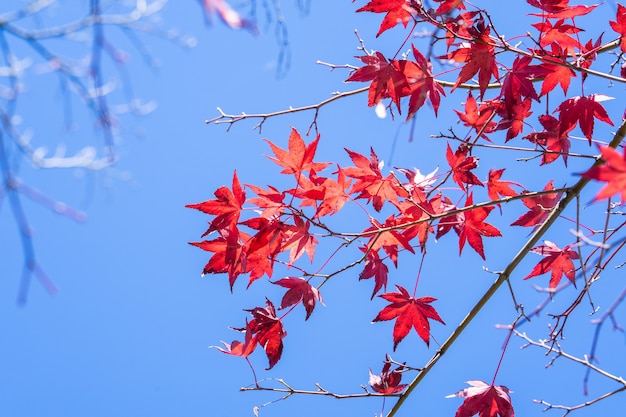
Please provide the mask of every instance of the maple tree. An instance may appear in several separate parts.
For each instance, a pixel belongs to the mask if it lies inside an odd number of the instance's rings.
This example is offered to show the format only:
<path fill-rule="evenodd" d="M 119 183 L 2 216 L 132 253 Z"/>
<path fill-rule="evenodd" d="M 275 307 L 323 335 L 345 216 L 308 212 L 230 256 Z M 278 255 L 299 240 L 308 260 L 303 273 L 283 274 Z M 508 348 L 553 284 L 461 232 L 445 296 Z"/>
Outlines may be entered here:
<path fill-rule="evenodd" d="M 622 208 L 626 192 L 626 151 L 620 154 L 626 134 L 625 112 L 611 103 L 606 83 L 625 84 L 624 72 L 614 76 L 613 68 L 625 66 L 626 8 L 618 4 L 615 19 L 608 22 L 612 32 L 586 34 L 589 22 L 604 6 L 573 4 L 568 0 L 522 0 L 532 21 L 527 33 L 505 36 L 487 9 L 463 0 L 435 0 L 435 4 L 411 0 L 370 0 L 354 8 L 357 13 L 373 13 L 381 18 L 375 38 L 404 30 L 406 34 L 391 51 L 369 51 L 360 37 L 357 65 L 330 65 L 333 70 L 346 69 L 344 81 L 366 85 L 314 105 L 273 113 L 232 115 L 222 112 L 208 123 L 232 125 L 246 119 L 260 118 L 258 129 L 270 118 L 309 110 L 316 111 L 307 133 L 316 130 L 307 144 L 301 129 L 292 127 L 284 149 L 279 138 L 264 138 L 273 156 L 266 156 L 277 168 L 276 183 L 263 187 L 233 175 L 230 187 L 219 187 L 211 200 L 187 206 L 209 215 L 209 227 L 193 245 L 211 254 L 203 274 L 226 274 L 233 292 L 238 276 L 247 275 L 249 291 L 281 291 L 280 317 L 268 295 L 264 307 L 242 308 L 253 316 L 243 327 L 234 327 L 244 337 L 218 350 L 248 360 L 255 380 L 247 390 L 264 390 L 291 395 L 301 393 L 339 397 L 390 396 L 398 400 L 380 415 L 395 416 L 417 387 L 498 291 L 509 292 L 515 319 L 508 324 L 496 323 L 507 335 L 491 384 L 473 378 L 468 387 L 451 396 L 463 398 L 455 416 L 512 417 L 517 403 L 529 399 L 511 397 L 519 380 L 496 386 L 512 338 L 545 351 L 554 358 L 566 358 L 617 383 L 618 387 L 577 405 L 563 406 L 539 399 L 535 402 L 568 414 L 626 391 L 624 380 L 586 359 L 567 354 L 563 335 L 584 308 L 610 316 L 624 298 L 625 289 L 606 310 L 593 302 L 601 271 L 619 267 L 624 244 Z M 324 390 L 310 391 L 276 387 L 262 385 L 249 358 L 257 346 L 264 350 L 271 369 L 282 361 L 282 352 L 289 349 L 287 317 L 302 303 L 306 321 L 318 314 L 323 292 L 332 291 L 336 277 L 353 274 L 361 281 L 373 279 L 371 299 L 387 301 L 371 322 L 394 322 L 381 375 L 371 372 L 365 394 L 341 395 Z M 447 105 L 465 133 L 442 127 L 430 132 L 439 145 L 438 170 L 424 176 L 418 168 L 387 167 L 371 143 L 363 151 L 336 146 L 337 161 L 320 162 L 316 154 L 324 139 L 318 109 L 344 97 L 365 92 L 364 106 L 375 107 L 377 114 L 407 114 L 399 123 L 414 124 L 426 106 L 439 118 Z M 437 278 L 422 274 L 422 266 L 439 250 L 451 261 L 457 256 L 439 242 L 457 244 L 459 261 L 475 258 L 490 261 L 500 241 L 520 246 L 460 322 L 451 326 L 447 316 L 446 294 L 423 293 L 424 283 Z M 412 342 L 412 328 L 428 349 L 436 342 L 431 358 L 411 357 L 398 364 L 387 353 Z M 524 290 L 537 281 L 536 292 L 565 305 L 561 312 L 547 312 L 549 300 L 529 311 Z M 522 331 L 538 316 L 548 320 L 541 335 L 531 337 Z M 419 258 L 419 269 L 408 279 L 400 269 L 414 257 Z M 361 225 L 356 233 L 342 226 L 347 219 Z M 539 262 L 523 261 L 530 252 L 544 257 Z M 430 35 L 420 40 L 409 35 L 423 29 Z M 401 384 L 403 374 L 412 373 L 412 382 Z M 498 165 L 482 171 L 483 159 Z M 599 330 L 593 338 L 591 357 L 599 338 Z M 603 184 L 600 191 L 593 191 L 592 181 Z M 464 286 L 462 276 L 449 287 Z M 516 159 L 526 164 L 522 170 L 512 162 Z M 442 343 L 433 335 L 448 335 Z M 265 276 L 274 290 L 263 286 Z M 386 292 L 390 282 L 398 291 Z"/>

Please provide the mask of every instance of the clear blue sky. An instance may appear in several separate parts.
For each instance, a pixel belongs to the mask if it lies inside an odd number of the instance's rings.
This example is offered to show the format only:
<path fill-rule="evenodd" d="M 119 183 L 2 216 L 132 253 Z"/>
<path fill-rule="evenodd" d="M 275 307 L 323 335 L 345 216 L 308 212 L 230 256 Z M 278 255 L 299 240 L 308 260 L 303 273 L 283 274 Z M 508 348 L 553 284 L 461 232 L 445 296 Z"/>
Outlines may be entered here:
<path fill-rule="evenodd" d="M 139 38 L 161 64 L 157 70 L 148 69 L 135 49 L 113 29 L 106 31 L 131 56 L 126 68 L 136 97 L 159 105 L 149 116 L 122 119 L 118 165 L 99 173 L 79 169 L 42 171 L 25 164 L 19 176 L 53 198 L 87 213 L 87 221 L 78 224 L 25 199 L 25 209 L 32 226 L 37 260 L 60 289 L 54 297 L 33 281 L 26 307 L 17 307 L 15 301 L 23 263 L 19 235 L 5 201 L 0 212 L 2 271 L 0 278 L 0 417 L 124 416 L 253 416 L 252 408 L 281 397 L 269 392 L 240 393 L 238 388 L 254 382 L 245 360 L 224 355 L 209 346 L 241 337 L 227 327 L 243 326 L 247 315 L 242 309 L 263 305 L 266 294 L 278 304 L 283 291 L 264 283 L 246 292 L 242 277 L 231 295 L 225 276 L 199 276 L 209 254 L 187 245 L 205 231 L 207 218 L 183 205 L 210 199 L 215 188 L 230 183 L 235 167 L 243 183 L 282 185 L 277 167 L 261 155 L 271 153 L 262 137 L 285 148 L 291 125 L 305 133 L 313 114 L 308 113 L 267 120 L 260 135 L 252 130 L 253 122 L 237 123 L 228 134 L 223 126 L 206 126 L 204 120 L 215 116 L 217 105 L 227 112 L 266 112 L 318 102 L 333 93 L 362 86 L 344 84 L 346 70 L 330 71 L 314 62 L 359 65 L 355 27 L 370 49 L 393 50 L 406 33 L 397 29 L 374 39 L 381 16 L 354 13 L 364 2 L 313 3 L 309 14 L 303 15 L 291 0 L 283 2 L 291 54 L 290 67 L 284 77 L 276 78 L 278 52 L 273 23 L 260 18 L 260 36 L 230 30 L 217 21 L 206 27 L 199 5 L 192 1 L 171 1 L 161 15 L 163 28 L 173 28 L 197 38 L 197 47 L 187 50 L 157 35 Z M 379 373 L 385 354 L 421 367 L 496 277 L 480 268 L 496 271 L 504 266 L 522 244 L 528 230 L 506 231 L 512 237 L 486 241 L 487 263 L 467 248 L 459 261 L 456 237 L 451 235 L 436 244 L 425 265 L 419 291 L 437 298 L 436 306 L 448 326 L 434 323 L 430 350 L 413 333 L 392 353 L 391 323 L 369 324 L 385 303 L 381 299 L 369 300 L 373 282 L 357 282 L 357 271 L 342 275 L 322 289 L 326 306 L 318 307 L 305 324 L 301 310 L 288 317 L 284 356 L 275 368 L 266 372 L 267 360 L 260 349 L 251 357 L 260 379 L 284 379 L 294 388 L 315 390 L 314 382 L 336 393 L 358 393 L 368 381 L 368 368 Z M 318 119 L 321 136 L 318 160 L 350 164 L 343 147 L 367 154 L 371 145 L 388 162 L 397 136 L 390 166 L 445 170 L 444 143 L 427 138 L 456 124 L 450 106 L 460 108 L 464 93 L 443 102 L 437 121 L 428 107 L 417 115 L 417 136 L 408 143 L 409 127 L 398 121 L 378 119 L 361 94 L 323 108 Z M 510 296 L 504 287 L 408 401 L 399 415 L 453 416 L 462 400 L 443 398 L 465 387 L 465 380 L 482 379 L 490 383 L 506 333 L 493 327 L 497 323 L 508 324 L 515 319 Z M 514 391 L 513 400 L 517 416 L 539 415 L 542 409 L 530 399 L 546 399 L 558 404 L 580 403 L 584 368 L 560 359 L 554 368 L 543 369 L 548 360 L 540 350 L 518 350 L 521 341 L 513 339 L 497 380 Z M 78 103 L 75 110 L 76 133 L 66 131 L 59 108 L 60 94 L 52 76 L 30 72 L 24 81 L 27 86 L 21 110 L 24 125 L 33 126 L 33 143 L 53 149 L 59 142 L 72 151 L 101 143 Z M 349 400 L 296 396 L 261 408 L 261 416 L 372 415 L 381 411 L 381 399 Z M 605 327 L 598 354 L 607 369 L 624 373 L 624 336 Z M 492 15 L 506 30 L 533 21 L 524 15 L 525 1 L 515 1 L 516 14 L 495 8 Z M 567 334 L 571 353 L 581 356 L 588 352 L 594 327 L 587 325 Z M 625 399 L 619 396 L 578 412 L 574 416 L 617 415 Z M 390 279 L 390 283 L 413 282 L 420 259 L 404 257 Z M 526 187 L 544 188 L 548 174 L 535 175 L 537 163 L 511 168 L 511 172 L 526 172 Z M 513 283 L 530 309 L 543 300 L 519 274 Z M 621 289 L 615 274 L 608 276 L 607 294 L 597 294 L 599 306 L 606 306 Z M 590 399 L 616 386 L 592 375 Z M 520 205 L 504 219 L 492 214 L 494 224 L 507 225 L 524 211 Z M 485 178 L 489 168 L 503 168 L 501 160 L 481 160 L 480 176 Z M 364 222 L 343 220 L 349 231 L 367 227 Z M 567 224 L 557 229 L 565 235 L 552 238 L 560 244 L 568 243 Z M 532 328 L 538 338 L 545 334 L 546 319 Z M 615 16 L 608 4 L 598 16 Z M 525 260 L 529 271 L 539 257 Z M 618 119 L 619 104 L 610 113 Z M 276 278 L 294 273 L 281 270 Z M 624 94 L 620 85 L 611 94 Z"/>

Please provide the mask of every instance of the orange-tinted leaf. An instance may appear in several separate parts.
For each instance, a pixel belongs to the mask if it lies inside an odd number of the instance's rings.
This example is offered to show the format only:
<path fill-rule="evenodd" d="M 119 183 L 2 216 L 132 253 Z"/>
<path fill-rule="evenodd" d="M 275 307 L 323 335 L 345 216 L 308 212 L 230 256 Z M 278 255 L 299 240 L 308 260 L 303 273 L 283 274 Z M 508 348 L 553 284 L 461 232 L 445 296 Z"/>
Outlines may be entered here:
<path fill-rule="evenodd" d="M 213 346 L 223 353 L 235 356 L 239 356 L 247 358 L 255 349 L 257 344 L 257 340 L 256 336 L 252 337 L 252 332 L 248 326 L 248 323 L 246 323 L 245 334 L 244 342 L 234 341 L 230 344 L 223 342 L 224 348 Z"/>
<path fill-rule="evenodd" d="M 487 140 L 489 140 L 486 134 L 494 132 L 496 129 L 496 123 L 492 121 L 494 113 L 498 106 L 491 102 L 482 103 L 479 107 L 470 90 L 467 98 L 465 102 L 465 113 L 455 110 L 461 121 L 463 121 L 465 126 L 472 127 L 477 133 L 481 131 L 481 137 Z"/>
<path fill-rule="evenodd" d="M 391 230 L 387 230 L 374 234 L 370 234 L 371 237 L 368 246 L 372 251 L 378 251 L 381 247 L 392 261 L 397 268 L 398 252 L 399 254 L 398 245 L 414 254 L 414 250 L 410 243 L 408 238 L 399 230 Z M 393 216 L 391 216 L 386 219 L 384 224 L 380 224 L 377 220 L 371 218 L 372 227 L 367 228 L 363 233 L 367 233 L 379 230 L 383 228 L 392 228 L 398 225 L 398 219 Z"/>
<path fill-rule="evenodd" d="M 464 4 L 463 5 L 463 0 L 433 0 L 436 2 L 441 3 L 437 9 L 435 10 L 435 14 L 440 15 L 447 14 L 451 12 L 456 9 L 459 10 L 465 10 L 466 8 Z"/>
<path fill-rule="evenodd" d="M 626 202 L 626 147 L 622 156 L 613 148 L 606 146 L 599 146 L 604 162 L 601 166 L 594 167 L 582 174 L 584 177 L 593 179 L 607 183 L 594 198 L 594 200 L 606 199 L 616 194 L 620 194 L 621 200 Z"/>
<path fill-rule="evenodd" d="M 500 178 L 505 170 L 504 168 L 497 170 L 490 170 L 489 172 L 487 184 L 488 196 L 493 201 L 497 200 L 501 197 L 515 196 L 519 194 L 511 188 L 511 185 L 515 185 L 520 186 L 517 183 L 509 181 L 502 181 Z"/>
<path fill-rule="evenodd" d="M 415 298 L 411 297 L 406 289 L 401 286 L 396 285 L 398 292 L 385 293 L 379 296 L 391 303 L 380 311 L 373 321 L 374 322 L 396 319 L 393 333 L 394 351 L 401 340 L 403 340 L 413 327 L 422 340 L 429 346 L 430 332 L 430 326 L 428 319 L 439 321 L 440 323 L 445 324 L 436 311 L 430 304 L 437 299 L 430 297 L 425 297 Z"/>
<path fill-rule="evenodd" d="M 293 174 L 298 177 L 305 172 L 317 172 L 322 170 L 330 164 L 325 162 L 313 162 L 313 160 L 320 137 L 319 135 L 310 143 L 307 146 L 301 136 L 295 128 L 292 129 L 288 142 L 288 150 L 285 150 L 275 145 L 269 140 L 265 140 L 270 146 L 276 157 L 276 158 L 269 157 L 278 165 L 283 167 L 282 174 Z"/>

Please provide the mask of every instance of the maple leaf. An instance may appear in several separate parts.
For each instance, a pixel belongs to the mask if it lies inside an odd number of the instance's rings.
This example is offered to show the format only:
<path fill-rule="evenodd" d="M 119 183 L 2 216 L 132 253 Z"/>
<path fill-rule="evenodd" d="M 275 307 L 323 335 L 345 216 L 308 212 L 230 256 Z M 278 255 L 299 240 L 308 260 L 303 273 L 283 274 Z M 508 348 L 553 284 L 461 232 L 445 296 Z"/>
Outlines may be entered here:
<path fill-rule="evenodd" d="M 478 380 L 466 381 L 471 387 L 466 388 L 454 394 L 447 396 L 446 398 L 456 397 L 465 398 L 463 403 L 456 412 L 455 417 L 470 417 L 477 414 L 481 417 L 514 417 L 514 412 L 509 394 L 511 391 L 505 386 L 494 386 Z"/>
<path fill-rule="evenodd" d="M 305 171 L 316 172 L 321 171 L 331 163 L 313 162 L 320 136 L 318 134 L 316 139 L 307 145 L 305 143 L 298 131 L 293 127 L 288 140 L 288 150 L 285 150 L 275 145 L 270 141 L 266 139 L 265 140 L 270 146 L 276 158 L 268 157 L 278 165 L 283 167 L 282 174 L 293 174 L 299 178 Z"/>
<path fill-rule="evenodd" d="M 301 278 L 293 277 L 287 277 L 274 282 L 272 283 L 289 289 L 284 295 L 279 306 L 279 310 L 298 303 L 299 303 L 301 300 L 306 312 L 306 316 L 305 320 L 308 320 L 316 305 L 316 300 L 323 303 L 321 296 L 317 288 L 311 286 L 309 282 Z"/>
<path fill-rule="evenodd" d="M 256 193 L 258 197 L 249 199 L 247 202 L 255 205 L 263 210 L 261 214 L 264 217 L 269 218 L 279 216 L 283 213 L 286 206 L 284 202 L 285 193 L 272 186 L 268 186 L 269 189 L 267 191 L 251 184 L 246 184 L 246 187 Z"/>
<path fill-rule="evenodd" d="M 562 49 L 556 42 L 551 45 L 551 53 L 544 49 L 534 52 L 543 57 L 543 61 L 540 66 L 544 69 L 544 75 L 545 75 L 541 90 L 540 95 L 544 96 L 555 88 L 557 84 L 560 84 L 564 94 L 566 94 L 572 77 L 576 77 L 576 74 L 569 65 L 567 59 L 567 52 Z"/>
<path fill-rule="evenodd" d="M 363 155 L 344 148 L 349 155 L 356 167 L 348 167 L 343 170 L 346 176 L 356 179 L 351 188 L 350 193 L 360 193 L 356 198 L 364 198 L 372 202 L 375 210 L 380 211 L 385 201 L 397 202 L 397 182 L 391 174 L 384 178 L 381 171 L 383 163 L 379 161 L 378 157 L 372 148 L 370 148 L 370 160 Z"/>
<path fill-rule="evenodd" d="M 372 0 L 364 6 L 355 11 L 358 12 L 386 13 L 381 24 L 378 32 L 375 37 L 377 37 L 385 31 L 394 27 L 399 23 L 402 23 L 405 28 L 406 28 L 409 21 L 413 20 L 413 16 L 414 10 L 408 1 L 404 0 Z"/>
<path fill-rule="evenodd" d="M 397 268 L 398 252 L 398 246 L 400 246 L 414 254 L 414 250 L 406 236 L 398 230 L 391 229 L 376 233 L 377 234 L 370 234 L 370 232 L 377 231 L 383 228 L 392 228 L 401 224 L 393 215 L 386 219 L 384 224 L 380 224 L 376 219 L 372 218 L 369 220 L 373 225 L 362 232 L 371 236 L 368 246 L 371 251 L 378 251 L 381 247 L 392 261 Z"/>
<path fill-rule="evenodd" d="M 299 186 L 303 188 L 292 193 L 297 197 L 303 199 L 301 206 L 318 206 L 314 217 L 319 218 L 326 215 L 332 215 L 338 212 L 350 198 L 346 190 L 350 185 L 351 181 L 347 179 L 343 169 L 338 166 L 336 182 L 333 178 L 320 177 L 312 172 L 308 181 L 302 177 Z"/>
<path fill-rule="evenodd" d="M 230 228 L 236 225 L 239 219 L 242 207 L 245 201 L 245 192 L 242 188 L 235 171 L 233 176 L 232 185 L 232 191 L 226 187 L 222 186 L 214 192 L 216 199 L 207 201 L 200 203 L 187 205 L 184 207 L 195 209 L 211 215 L 217 216 L 210 222 L 208 230 L 201 236 L 203 237 L 212 232 Z"/>
<path fill-rule="evenodd" d="M 568 132 L 561 133 L 560 123 L 557 119 L 550 115 L 540 115 L 539 120 L 545 130 L 541 132 L 536 132 L 523 137 L 542 147 L 544 151 L 540 165 L 544 165 L 553 162 L 561 156 L 566 166 L 570 147 L 570 142 Z"/>
<path fill-rule="evenodd" d="M 467 98 L 465 102 L 465 113 L 455 110 L 461 121 L 463 121 L 465 126 L 472 127 L 478 134 L 480 131 L 482 137 L 487 140 L 489 140 L 486 134 L 494 132 L 496 129 L 496 123 L 492 121 L 494 113 L 497 108 L 492 102 L 486 102 L 477 107 L 477 103 L 470 90 Z"/>
<path fill-rule="evenodd" d="M 464 38 L 472 38 L 469 30 L 474 24 L 474 18 L 478 13 L 479 12 L 475 11 L 462 13 L 456 16 L 447 16 L 445 23 L 447 29 L 445 37 L 448 50 L 457 38 L 457 37 Z"/>
<path fill-rule="evenodd" d="M 411 297 L 406 289 L 401 286 L 396 285 L 398 292 L 392 292 L 383 294 L 378 296 L 391 303 L 380 311 L 377 316 L 373 319 L 373 322 L 385 321 L 396 319 L 393 332 L 394 348 L 394 352 L 399 342 L 403 340 L 413 327 L 420 337 L 428 346 L 430 337 L 430 326 L 428 319 L 439 321 L 440 323 L 445 324 L 437 312 L 430 304 L 437 299 L 428 296 L 417 298 Z"/>
<path fill-rule="evenodd" d="M 527 0 L 527 3 L 544 11 L 549 13 L 558 12 L 565 10 L 568 6 L 569 0 Z"/>
<path fill-rule="evenodd" d="M 528 97 L 539 102 L 539 98 L 533 84 L 533 79 L 542 78 L 548 73 L 541 65 L 529 65 L 534 58 L 527 56 L 517 57 L 514 62 L 512 67 L 506 75 L 502 84 L 502 94 L 505 102 L 515 102 L 521 97 Z"/>
<path fill-rule="evenodd" d="M 435 14 L 438 15 L 448 14 L 449 13 L 456 9 L 461 10 L 465 10 L 466 8 L 464 4 L 463 5 L 463 0 L 434 0 L 434 1 L 442 4 L 435 10 Z"/>
<path fill-rule="evenodd" d="M 555 43 L 559 44 L 565 51 L 565 53 L 572 53 L 575 48 L 581 49 L 582 45 L 573 37 L 569 35 L 581 32 L 583 30 L 575 26 L 564 23 L 564 19 L 560 19 L 553 25 L 550 20 L 547 20 L 531 25 L 540 31 L 540 46 L 546 47 Z"/>
<path fill-rule="evenodd" d="M 425 58 L 414 46 L 412 46 L 415 62 L 406 60 L 394 61 L 394 64 L 399 72 L 403 73 L 408 83 L 407 87 L 408 91 L 401 92 L 401 96 L 410 95 L 407 120 L 411 118 L 425 103 L 428 98 L 431 103 L 436 117 L 440 103 L 440 94 L 445 96 L 445 92 L 442 86 L 436 82 L 432 74 L 432 63 Z"/>
<path fill-rule="evenodd" d="M 626 148 L 624 148 L 624 154 L 620 155 L 616 150 L 608 146 L 600 146 L 599 148 L 604 162 L 602 165 L 594 167 L 582 174 L 584 177 L 606 182 L 607 183 L 598 193 L 594 198 L 594 201 L 608 198 L 619 192 L 622 201 L 626 201 Z"/>
<path fill-rule="evenodd" d="M 527 227 L 535 226 L 535 230 L 544 222 L 549 215 L 551 211 L 558 203 L 563 192 L 546 194 L 525 198 L 522 199 L 522 203 L 531 210 L 521 216 L 514 222 L 511 225 Z M 544 187 L 544 191 L 553 190 L 553 180 L 550 180 L 548 184 Z M 523 192 L 524 195 L 527 192 Z"/>
<path fill-rule="evenodd" d="M 394 64 L 394 61 L 388 62 L 381 52 L 376 52 L 375 55 L 369 55 L 358 57 L 366 66 L 360 68 L 353 73 L 346 81 L 351 82 L 363 82 L 372 81 L 368 93 L 368 105 L 371 106 L 378 104 L 383 98 L 390 97 L 400 112 L 400 99 L 402 95 L 402 91 L 408 87 L 407 81 L 403 73 L 399 71 Z"/>
<path fill-rule="evenodd" d="M 386 360 L 384 364 L 380 375 L 374 375 L 370 368 L 369 373 L 369 384 L 373 390 L 381 394 L 389 395 L 390 394 L 394 394 L 400 392 L 406 388 L 407 384 L 400 384 L 402 377 L 402 371 L 404 370 L 404 366 L 400 365 L 392 371 L 390 370 L 391 366 L 391 358 L 386 354 Z"/>
<path fill-rule="evenodd" d="M 484 260 L 485 258 L 482 236 L 489 237 L 497 237 L 501 236 L 501 232 L 494 226 L 484 222 L 485 219 L 494 208 L 494 206 L 488 206 L 471 209 L 467 211 L 444 217 L 439 221 L 437 238 L 446 233 L 452 227 L 459 236 L 459 255 L 461 255 L 463 249 L 466 241 Z M 467 198 L 465 207 L 469 207 L 473 205 L 473 195 L 471 192 Z"/>
<path fill-rule="evenodd" d="M 247 326 L 260 345 L 265 351 L 269 361 L 269 365 L 268 370 L 272 368 L 278 361 L 281 357 L 283 349 L 283 345 L 282 340 L 287 334 L 282 325 L 282 321 L 276 317 L 276 312 L 273 303 L 268 299 L 266 299 L 266 308 L 256 307 L 251 310 L 246 310 L 253 316 L 253 320 L 250 321 Z"/>
<path fill-rule="evenodd" d="M 247 240 L 251 237 L 239 231 L 236 227 L 230 230 L 223 229 L 219 231 L 220 235 L 218 238 L 212 240 L 197 242 L 190 242 L 190 244 L 206 251 L 214 253 L 205 266 L 202 275 L 209 274 L 227 273 L 230 285 L 231 291 L 238 276 L 249 271 L 247 268 L 245 252 L 240 238 Z"/>
<path fill-rule="evenodd" d="M 531 249 L 531 252 L 536 253 L 545 257 L 533 269 L 523 280 L 526 280 L 536 276 L 551 272 L 551 278 L 549 284 L 549 289 L 554 290 L 559 283 L 564 274 L 575 286 L 575 268 L 572 259 L 579 259 L 579 253 L 570 249 L 574 245 L 569 245 L 561 250 L 555 243 L 548 241 L 544 241 L 544 245 L 538 246 Z"/>
<path fill-rule="evenodd" d="M 380 258 L 378 251 L 372 250 L 365 247 L 359 247 L 360 250 L 367 253 L 364 270 L 359 274 L 359 280 L 368 279 L 374 277 L 375 281 L 374 289 L 372 293 L 371 300 L 375 296 L 378 291 L 382 288 L 386 289 L 388 277 L 388 268 Z"/>
<path fill-rule="evenodd" d="M 497 170 L 490 170 L 488 176 L 487 186 L 488 194 L 489 198 L 493 201 L 498 200 L 501 196 L 504 197 L 515 196 L 519 194 L 511 188 L 511 185 L 515 185 L 519 186 L 519 184 L 514 182 L 508 181 L 502 181 L 500 178 L 505 170 L 504 168 Z"/>
<path fill-rule="evenodd" d="M 290 250 L 289 264 L 292 265 L 306 252 L 312 263 L 315 251 L 315 247 L 318 243 L 318 241 L 309 231 L 310 223 L 307 219 L 306 223 L 300 216 L 294 216 L 294 225 L 289 226 L 285 234 L 285 237 L 281 251 Z"/>
<path fill-rule="evenodd" d="M 616 16 L 616 21 L 610 21 L 611 28 L 620 35 L 620 48 L 622 53 L 626 53 L 626 8 L 620 4 L 618 4 L 618 8 Z"/>
<path fill-rule="evenodd" d="M 465 184 L 484 186 L 480 180 L 470 170 L 474 169 L 478 167 L 478 158 L 471 156 L 468 157 L 469 147 L 462 143 L 453 154 L 450 144 L 447 144 L 446 158 L 451 168 L 453 175 L 453 180 L 463 189 L 465 189 Z"/>
<path fill-rule="evenodd" d="M 495 59 L 495 49 L 490 38 L 490 29 L 485 24 L 483 19 L 479 19 L 476 25 L 468 30 L 473 38 L 470 47 L 462 47 L 448 54 L 443 57 L 458 62 L 466 62 L 466 64 L 462 69 L 452 89 L 452 92 L 461 84 L 471 79 L 474 75 L 478 73 L 478 82 L 480 90 L 480 98 L 482 99 L 492 76 L 497 80 L 499 79 L 498 65 Z"/>
<path fill-rule="evenodd" d="M 241 224 L 256 230 L 258 231 L 251 239 L 246 242 L 247 250 L 248 255 L 262 248 L 267 248 L 269 252 L 274 255 L 281 251 L 281 243 L 285 237 L 285 234 L 288 226 L 277 218 L 272 218 L 268 219 L 263 217 L 257 217 L 241 222 Z"/>
<path fill-rule="evenodd" d="M 212 346 L 225 354 L 236 356 L 240 356 L 246 358 L 255 350 L 257 344 L 257 340 L 256 336 L 252 337 L 252 332 L 248 325 L 247 320 L 246 323 L 245 334 L 243 343 L 239 341 L 234 341 L 230 344 L 223 342 L 224 348 L 217 346 Z"/>
<path fill-rule="evenodd" d="M 524 120 L 533 113 L 530 111 L 532 102 L 530 98 L 524 98 L 526 99 L 509 102 L 506 102 L 497 109 L 497 112 L 501 119 L 497 126 L 496 130 L 501 130 L 508 129 L 505 140 L 508 141 L 517 136 L 521 133 L 524 124 Z"/>
<path fill-rule="evenodd" d="M 612 126 L 614 125 L 603 106 L 599 102 L 612 99 L 613 98 L 600 94 L 593 94 L 588 96 L 578 96 L 570 98 L 561 103 L 554 111 L 559 113 L 560 131 L 560 135 L 570 131 L 578 124 L 586 138 L 588 139 L 590 144 L 592 139 L 594 126 L 594 117 Z"/>

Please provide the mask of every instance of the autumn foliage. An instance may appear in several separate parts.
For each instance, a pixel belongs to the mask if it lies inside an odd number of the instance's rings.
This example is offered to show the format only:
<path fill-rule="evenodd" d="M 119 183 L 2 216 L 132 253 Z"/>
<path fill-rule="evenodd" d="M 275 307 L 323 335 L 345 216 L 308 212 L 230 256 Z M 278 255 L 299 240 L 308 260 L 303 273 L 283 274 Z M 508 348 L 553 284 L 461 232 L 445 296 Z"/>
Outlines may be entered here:
<path fill-rule="evenodd" d="M 228 354 L 247 358 L 257 348 L 264 350 L 271 369 L 282 359 L 286 315 L 301 309 L 305 320 L 317 313 L 323 286 L 338 274 L 351 274 L 371 284 L 372 294 L 387 302 L 371 322 L 393 321 L 389 347 L 394 351 L 400 343 L 416 343 L 415 335 L 429 347 L 432 325 L 445 326 L 445 293 L 434 297 L 419 290 L 420 272 L 412 283 L 393 277 L 393 271 L 406 256 L 427 259 L 436 240 L 455 239 L 459 256 L 489 259 L 494 247 L 491 241 L 503 241 L 515 227 L 527 228 L 528 240 L 476 306 L 481 306 L 509 279 L 536 281 L 553 298 L 570 283 L 578 293 L 565 313 L 557 316 L 548 337 L 555 350 L 569 314 L 581 305 L 597 275 L 615 256 L 624 243 L 617 233 L 623 224 L 613 215 L 626 195 L 626 154 L 618 151 L 626 131 L 620 113 L 612 113 L 604 106 L 611 97 L 594 91 L 592 80 L 601 79 L 623 84 L 623 77 L 611 74 L 612 68 L 594 68 L 599 54 L 614 53 L 616 65 L 622 61 L 626 31 L 626 8 L 619 4 L 615 18 L 606 25 L 612 29 L 593 39 L 582 29 L 601 5 L 570 5 L 568 0 L 527 0 L 533 22 L 527 35 L 503 37 L 488 12 L 463 0 L 436 0 L 429 9 L 419 0 L 371 0 L 355 10 L 380 15 L 377 38 L 390 30 L 431 30 L 430 44 L 412 43 L 408 36 L 401 47 L 390 52 L 361 50 L 356 66 L 344 79 L 350 83 L 365 83 L 366 106 L 383 106 L 387 112 L 403 114 L 405 122 L 412 123 L 418 112 L 442 113 L 443 103 L 453 109 L 466 134 L 432 132 L 442 143 L 439 171 L 423 174 L 419 169 L 400 167 L 386 168 L 373 147 L 368 150 L 345 149 L 345 162 L 316 160 L 321 134 L 307 140 L 293 127 L 284 148 L 279 139 L 267 140 L 269 157 L 290 186 L 243 184 L 235 171 L 229 186 L 219 187 L 208 201 L 187 205 L 210 216 L 202 240 L 190 243 L 210 254 L 202 274 L 226 274 L 232 292 L 241 276 L 249 288 L 263 277 L 284 290 L 278 309 L 268 298 L 263 306 L 245 310 L 251 315 L 238 330 L 243 338 L 219 349 Z M 502 356 L 491 384 L 476 380 L 455 395 L 463 400 L 455 416 L 514 417 L 509 388 L 495 384 Z M 392 359 L 387 355 L 380 376 L 370 372 L 370 395 L 408 395 L 440 357 L 437 352 L 410 384 L 400 384 L 403 373 L 416 370 L 399 363 L 392 372 Z M 488 149 L 531 154 L 532 172 L 546 172 L 541 188 L 526 187 L 528 176 L 513 175 L 509 165 L 493 166 L 486 175 L 478 169 L 482 151 Z M 592 179 L 604 185 L 588 202 L 610 201 L 606 222 L 600 229 L 587 227 L 582 220 L 565 217 L 563 211 Z M 336 270 L 308 269 L 322 244 L 337 248 L 330 258 L 346 253 L 345 266 Z M 337 229 L 336 221 L 349 205 L 365 212 L 363 228 L 355 233 Z M 550 237 L 551 227 L 557 220 L 570 224 L 576 234 Z M 515 300 L 519 318 L 507 328 L 506 350 L 511 336 L 528 316 Z M 448 348 L 477 312 L 472 312 L 440 347 Z M 519 264 L 528 253 L 539 255 L 534 264 Z M 233 123 L 242 119 L 223 114 L 217 121 Z M 586 169 L 569 171 L 573 158 Z M 515 220 L 503 224 L 501 216 L 508 214 Z M 590 265 L 595 256 L 600 256 L 596 270 Z M 602 130 L 598 127 L 620 127 L 617 131 Z M 276 275 L 287 266 L 289 275 Z M 390 280 L 397 291 L 386 290 Z M 388 413 L 393 416 L 402 401 Z M 555 178 L 556 169 L 565 174 Z"/>

